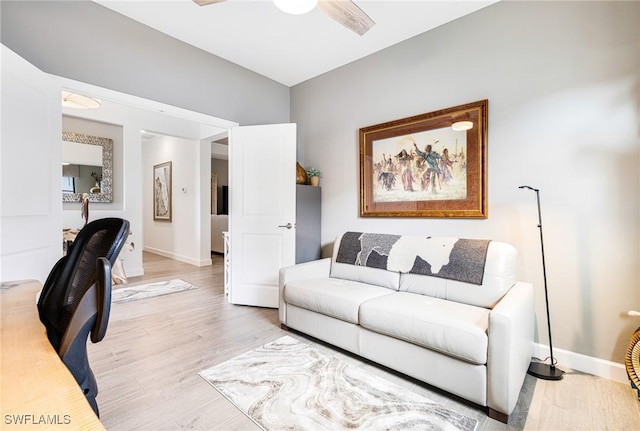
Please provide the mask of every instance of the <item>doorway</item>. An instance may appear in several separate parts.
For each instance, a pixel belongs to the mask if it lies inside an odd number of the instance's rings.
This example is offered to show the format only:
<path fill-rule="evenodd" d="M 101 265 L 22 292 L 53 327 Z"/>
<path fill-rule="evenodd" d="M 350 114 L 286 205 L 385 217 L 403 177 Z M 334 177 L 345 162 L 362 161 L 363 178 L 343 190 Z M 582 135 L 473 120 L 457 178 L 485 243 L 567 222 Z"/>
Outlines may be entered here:
<path fill-rule="evenodd" d="M 229 220 L 229 169 L 228 132 L 213 138 L 211 145 L 211 253 L 220 255 L 224 254 L 225 232 L 228 232 Z"/>
<path fill-rule="evenodd" d="M 119 155 L 114 155 L 114 160 L 121 160 L 120 175 L 114 178 L 114 186 L 122 190 L 120 200 L 107 207 L 93 205 L 91 209 L 94 218 L 112 216 L 129 219 L 132 227 L 131 239 L 139 246 L 125 256 L 125 265 L 128 276 L 138 276 L 143 274 L 142 252 L 145 241 L 143 230 L 145 219 L 149 218 L 145 204 L 145 190 L 153 178 L 145 173 L 147 167 L 143 155 L 143 141 L 147 142 L 150 136 L 169 136 L 189 143 L 192 156 L 182 169 L 174 169 L 174 205 L 186 200 L 193 203 L 192 210 L 181 218 L 159 224 L 161 229 L 171 225 L 182 224 L 194 225 L 194 234 L 187 238 L 180 234 L 171 233 L 175 246 L 187 241 L 196 242 L 195 250 L 188 253 L 169 251 L 170 257 L 198 266 L 211 265 L 210 242 L 210 217 L 212 140 L 238 124 L 237 123 L 130 95 L 59 77 L 55 77 L 64 89 L 95 97 L 102 101 L 101 107 L 95 110 L 63 109 L 63 114 L 122 126 L 122 146 Z M 167 153 L 166 158 L 175 158 L 173 154 Z"/>

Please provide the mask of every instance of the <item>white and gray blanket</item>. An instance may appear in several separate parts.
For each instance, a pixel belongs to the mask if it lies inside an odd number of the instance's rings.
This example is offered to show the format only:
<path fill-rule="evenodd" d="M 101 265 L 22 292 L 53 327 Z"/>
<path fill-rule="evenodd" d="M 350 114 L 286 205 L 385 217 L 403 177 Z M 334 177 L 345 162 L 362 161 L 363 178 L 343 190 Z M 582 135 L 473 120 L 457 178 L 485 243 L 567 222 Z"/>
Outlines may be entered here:
<path fill-rule="evenodd" d="M 346 232 L 342 237 L 336 258 L 336 262 L 382 269 L 393 271 L 426 275 L 481 285 L 483 278 L 489 240 L 464 239 L 449 237 L 424 237 L 355 232 Z"/>

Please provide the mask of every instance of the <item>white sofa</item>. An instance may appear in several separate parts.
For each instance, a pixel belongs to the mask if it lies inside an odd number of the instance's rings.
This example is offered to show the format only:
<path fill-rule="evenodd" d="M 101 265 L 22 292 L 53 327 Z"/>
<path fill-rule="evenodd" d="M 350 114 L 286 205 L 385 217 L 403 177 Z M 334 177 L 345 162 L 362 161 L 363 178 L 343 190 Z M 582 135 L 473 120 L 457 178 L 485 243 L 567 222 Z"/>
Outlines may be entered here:
<path fill-rule="evenodd" d="M 517 250 L 507 243 L 438 237 L 432 238 L 347 232 L 335 239 L 333 257 L 282 268 L 279 281 L 279 318 L 282 326 L 302 332 L 488 408 L 488 416 L 506 423 L 517 402 L 532 355 L 534 328 L 534 301 L 532 284 L 516 281 Z"/>

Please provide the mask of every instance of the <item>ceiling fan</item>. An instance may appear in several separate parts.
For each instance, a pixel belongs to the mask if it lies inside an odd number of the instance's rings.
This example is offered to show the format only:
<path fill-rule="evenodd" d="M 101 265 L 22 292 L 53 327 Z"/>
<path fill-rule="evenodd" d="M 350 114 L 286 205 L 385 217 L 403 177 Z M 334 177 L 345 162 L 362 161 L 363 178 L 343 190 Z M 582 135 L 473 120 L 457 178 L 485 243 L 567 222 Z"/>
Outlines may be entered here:
<path fill-rule="evenodd" d="M 351 0 L 317 0 L 317 7 L 339 23 L 358 34 L 362 36 L 376 23 Z M 192 0 L 200 6 L 203 6 L 222 2 L 226 0 Z M 304 13 L 309 11 L 315 7 L 315 1 L 312 0 L 311 8 L 302 12 L 288 12 L 291 13 Z M 274 0 L 277 6 L 283 10 L 281 6 L 282 0 Z M 298 5 L 301 0 L 297 0 Z"/>

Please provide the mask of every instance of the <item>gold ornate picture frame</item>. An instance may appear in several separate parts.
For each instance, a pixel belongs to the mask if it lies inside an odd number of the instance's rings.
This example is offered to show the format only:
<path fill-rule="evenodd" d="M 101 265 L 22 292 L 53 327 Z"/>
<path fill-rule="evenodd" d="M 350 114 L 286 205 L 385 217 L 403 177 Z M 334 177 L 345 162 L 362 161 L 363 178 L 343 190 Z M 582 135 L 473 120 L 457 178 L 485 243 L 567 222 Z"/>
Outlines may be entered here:
<path fill-rule="evenodd" d="M 360 217 L 420 217 L 443 218 L 487 218 L 487 149 L 488 99 L 362 128 L 359 132 L 360 160 Z"/>

